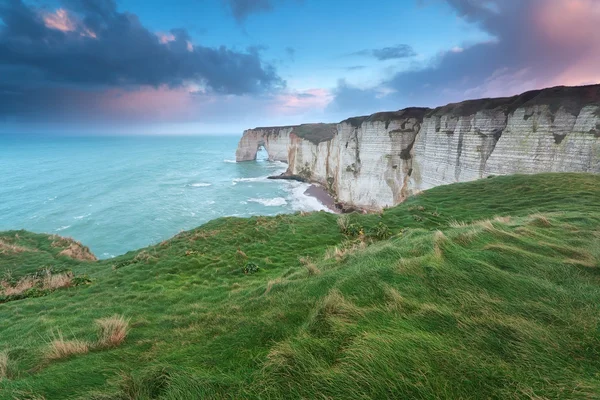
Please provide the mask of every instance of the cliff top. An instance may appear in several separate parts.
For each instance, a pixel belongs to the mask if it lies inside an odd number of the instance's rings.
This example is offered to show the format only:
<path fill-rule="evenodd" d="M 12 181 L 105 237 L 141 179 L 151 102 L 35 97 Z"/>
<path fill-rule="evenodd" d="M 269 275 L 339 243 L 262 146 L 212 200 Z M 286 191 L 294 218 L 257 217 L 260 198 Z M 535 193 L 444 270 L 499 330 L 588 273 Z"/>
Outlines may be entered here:
<path fill-rule="evenodd" d="M 315 144 L 318 144 L 322 142 L 331 140 L 336 134 L 336 123 L 308 123 L 308 124 L 284 126 L 272 127 L 258 127 L 254 130 L 262 130 L 267 132 L 267 135 L 276 135 L 280 130 L 287 129 L 291 129 L 293 134 L 299 137 L 309 141 Z"/>
<path fill-rule="evenodd" d="M 600 84 L 586 86 L 570 87 L 562 86 L 530 91 L 512 97 L 494 98 L 486 98 L 453 103 L 435 108 L 425 108 L 413 107 L 391 112 L 381 112 L 366 116 L 351 117 L 339 123 L 347 123 L 358 128 L 362 123 L 379 121 L 388 123 L 395 120 L 410 118 L 422 119 L 426 117 L 441 115 L 468 116 L 483 110 L 500 110 L 509 114 L 521 107 L 541 105 L 548 105 L 554 114 L 561 106 L 576 116 L 585 105 L 596 104 L 600 105 Z"/>
<path fill-rule="evenodd" d="M 435 108 L 411 107 L 396 111 L 384 112 L 379 112 L 371 115 L 352 117 L 340 122 L 341 125 L 345 123 L 357 128 L 364 122 L 385 122 L 386 126 L 392 121 L 414 118 L 420 120 L 433 116 L 450 115 L 456 117 L 461 117 L 473 115 L 480 111 L 490 110 L 497 110 L 509 114 L 522 107 L 541 105 L 548 105 L 554 114 L 562 107 L 574 115 L 578 115 L 581 109 L 587 105 L 594 104 L 600 105 L 600 84 L 586 86 L 570 87 L 562 86 L 530 91 L 511 97 L 478 99 L 449 104 Z M 269 134 L 276 134 L 282 129 L 291 129 L 294 134 L 315 144 L 330 140 L 335 136 L 337 124 L 327 123 L 312 123 L 292 126 L 262 127 L 254 128 L 258 130 L 265 130 Z"/>
<path fill-rule="evenodd" d="M 498 98 L 488 98 L 473 100 L 469 100 L 458 103 L 452 103 L 432 110 L 426 115 L 428 116 L 449 114 L 455 116 L 469 116 L 483 110 L 500 110 L 509 114 L 522 107 L 527 107 L 541 105 L 548 105 L 553 113 L 557 112 L 560 107 L 564 107 L 569 112 L 577 116 L 581 109 L 587 105 L 594 104 L 600 105 L 600 84 L 594 85 L 574 87 L 569 87 L 561 86 L 537 90 L 529 91 L 522 94 L 510 97 Z"/>

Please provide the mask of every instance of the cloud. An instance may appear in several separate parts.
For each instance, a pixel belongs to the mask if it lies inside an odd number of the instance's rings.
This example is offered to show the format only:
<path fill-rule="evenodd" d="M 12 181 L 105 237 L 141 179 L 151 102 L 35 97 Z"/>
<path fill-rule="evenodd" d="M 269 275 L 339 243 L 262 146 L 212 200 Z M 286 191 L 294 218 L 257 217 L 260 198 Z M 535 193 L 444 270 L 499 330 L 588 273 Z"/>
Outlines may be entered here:
<path fill-rule="evenodd" d="M 292 47 L 289 47 L 289 46 L 285 48 L 285 51 L 287 55 L 291 61 L 294 61 L 295 59 L 296 50 Z"/>
<path fill-rule="evenodd" d="M 195 44 L 186 30 L 178 29 L 157 33 L 145 28 L 135 14 L 118 11 L 113 0 L 63 0 L 63 7 L 53 11 L 28 5 L 21 0 L 4 0 L 0 5 L 0 119 L 29 114 L 42 118 L 40 113 L 31 113 L 31 107 L 36 106 L 49 117 L 70 112 L 61 112 L 61 108 L 71 107 L 85 115 L 86 108 L 97 109 L 99 104 L 112 99 L 116 104 L 115 90 L 125 96 L 135 93 L 189 93 L 189 87 L 217 95 L 254 95 L 281 90 L 286 86 L 273 66 L 263 61 L 257 48 L 241 52 L 223 46 L 215 48 Z M 132 98 L 144 104 L 140 96 Z"/>
<path fill-rule="evenodd" d="M 458 16 L 476 25 L 493 37 L 490 41 L 451 49 L 436 56 L 424 67 L 396 73 L 384 79 L 377 88 L 367 89 L 361 96 L 371 95 L 371 100 L 364 98 L 364 109 L 376 100 L 392 109 L 410 106 L 435 106 L 468 98 L 506 96 L 532 89 L 558 85 L 575 85 L 600 82 L 600 17 L 600 2 L 593 0 L 445 0 L 456 12 Z M 337 98 L 345 95 L 360 96 L 354 92 L 348 92 L 345 87 L 338 87 L 334 103 L 343 105 L 346 99 Z M 388 88 L 391 93 L 383 98 L 376 98 L 377 89 Z"/>
<path fill-rule="evenodd" d="M 225 4 L 232 14 L 238 23 L 244 22 L 250 14 L 262 13 L 270 11 L 276 6 L 287 1 L 285 0 L 223 0 Z M 303 0 L 295 0 L 299 2 Z"/>
<path fill-rule="evenodd" d="M 255 93 L 284 85 L 273 67 L 262 62 L 257 52 L 238 52 L 225 47 L 213 48 L 193 44 L 186 30 L 176 29 L 158 36 L 144 27 L 134 14 L 118 12 L 112 0 L 86 0 L 65 2 L 74 5 L 72 9 L 62 8 L 51 14 L 25 5 L 21 0 L 9 0 L 8 5 L 0 6 L 0 19 L 5 23 L 0 29 L 0 68 L 4 69 L 18 66 L 35 72 L 38 77 L 36 84 L 56 82 L 98 85 L 144 85 L 177 87 L 189 82 L 199 83 L 216 92 L 231 94 Z"/>
<path fill-rule="evenodd" d="M 372 49 L 362 50 L 351 54 L 351 55 L 364 56 L 370 56 L 375 58 L 380 61 L 384 61 L 388 60 L 408 58 L 416 56 L 416 54 L 412 47 L 406 44 L 401 44 L 391 47 L 387 47 L 376 49 Z"/>
<path fill-rule="evenodd" d="M 333 97 L 332 101 L 327 105 L 327 111 L 332 114 L 336 115 L 340 120 L 349 116 L 358 114 L 362 115 L 369 114 L 382 110 L 385 104 L 381 99 L 383 93 L 377 88 L 371 88 L 365 89 L 356 87 L 351 85 L 345 80 L 341 78 L 332 93 Z"/>
<path fill-rule="evenodd" d="M 356 66 L 351 66 L 344 68 L 348 71 L 354 71 L 366 69 L 367 67 L 363 65 L 354 65 Z"/>

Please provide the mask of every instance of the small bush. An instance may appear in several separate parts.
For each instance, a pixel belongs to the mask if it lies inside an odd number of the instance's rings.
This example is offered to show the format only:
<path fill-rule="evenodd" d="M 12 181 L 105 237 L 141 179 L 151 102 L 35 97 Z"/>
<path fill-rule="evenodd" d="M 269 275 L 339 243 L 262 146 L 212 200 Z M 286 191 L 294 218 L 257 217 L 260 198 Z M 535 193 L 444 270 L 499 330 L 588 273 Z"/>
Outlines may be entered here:
<path fill-rule="evenodd" d="M 392 236 L 392 233 L 389 227 L 382 222 L 379 222 L 377 226 L 376 226 L 370 230 L 369 235 L 377 239 L 382 240 L 386 239 Z"/>
<path fill-rule="evenodd" d="M 341 214 L 337 219 L 337 224 L 339 228 L 341 233 L 345 235 L 350 224 L 349 216 L 345 214 Z"/>
<path fill-rule="evenodd" d="M 99 319 L 95 321 L 99 329 L 98 332 L 98 346 L 102 348 L 111 347 L 115 347 L 121 344 L 125 339 L 129 330 L 129 320 L 120 315 L 115 315 L 111 317 Z"/>
<path fill-rule="evenodd" d="M 92 282 L 92 280 L 86 275 L 81 275 L 83 276 L 79 276 L 73 277 L 71 282 L 73 286 L 86 285 Z"/>
<path fill-rule="evenodd" d="M 252 262 L 248 262 L 244 267 L 243 270 L 244 274 L 253 274 L 259 271 L 261 269 L 256 264 Z"/>
<path fill-rule="evenodd" d="M 89 350 L 89 345 L 84 341 L 75 339 L 73 340 L 65 340 L 61 332 L 59 331 L 53 334 L 46 353 L 46 357 L 50 360 L 62 359 L 74 355 L 87 353 Z"/>
<path fill-rule="evenodd" d="M 364 229 L 361 225 L 356 223 L 353 223 L 349 225 L 345 234 L 348 236 L 354 237 L 363 236 L 364 234 Z"/>

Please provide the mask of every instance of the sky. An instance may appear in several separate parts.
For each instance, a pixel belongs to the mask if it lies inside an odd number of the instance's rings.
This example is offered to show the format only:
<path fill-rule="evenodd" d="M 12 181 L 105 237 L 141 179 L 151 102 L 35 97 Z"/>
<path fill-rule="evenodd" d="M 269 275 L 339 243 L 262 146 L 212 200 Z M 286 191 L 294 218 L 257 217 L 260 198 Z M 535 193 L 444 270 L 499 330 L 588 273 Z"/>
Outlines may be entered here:
<path fill-rule="evenodd" d="M 0 0 L 0 134 L 240 134 L 243 130 L 257 126 L 286 125 L 313 122 L 336 122 L 351 116 L 415 106 L 433 107 L 473 98 L 507 96 L 543 87 L 600 83 L 600 0 L 60 0 Z"/>

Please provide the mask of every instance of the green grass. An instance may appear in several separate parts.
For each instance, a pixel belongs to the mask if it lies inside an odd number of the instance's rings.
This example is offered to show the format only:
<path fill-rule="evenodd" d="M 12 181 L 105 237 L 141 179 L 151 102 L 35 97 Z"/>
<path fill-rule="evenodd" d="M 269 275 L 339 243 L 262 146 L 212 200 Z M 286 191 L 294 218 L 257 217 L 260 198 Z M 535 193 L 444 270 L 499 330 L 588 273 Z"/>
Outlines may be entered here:
<path fill-rule="evenodd" d="M 600 392 L 600 176 L 577 174 L 546 174 L 531 176 L 500 177 L 434 188 L 380 214 L 351 215 L 348 222 L 361 225 L 367 234 L 383 222 L 394 235 L 386 240 L 342 236 L 334 214 L 316 213 L 247 218 L 221 218 L 162 243 L 109 260 L 81 263 L 58 255 L 46 236 L 20 231 L 0 234 L 4 241 L 13 241 L 18 232 L 20 244 L 37 250 L 0 255 L 0 274 L 24 275 L 42 267 L 68 267 L 76 275 L 89 275 L 92 284 L 54 291 L 45 297 L 0 303 L 0 354 L 7 354 L 5 377 L 0 376 L 0 399 L 277 399 L 300 398 L 338 399 L 399 398 L 594 399 Z M 110 348 L 91 348 L 88 353 L 50 361 L 43 358 L 53 331 L 60 330 L 66 339 L 93 342 L 98 338 L 96 320 L 118 314 L 130 319 L 130 330 L 123 344 Z M 250 261 L 260 266 L 259 272 L 245 275 L 242 269 Z"/>

